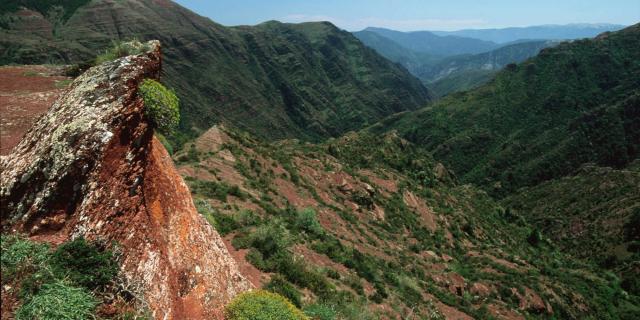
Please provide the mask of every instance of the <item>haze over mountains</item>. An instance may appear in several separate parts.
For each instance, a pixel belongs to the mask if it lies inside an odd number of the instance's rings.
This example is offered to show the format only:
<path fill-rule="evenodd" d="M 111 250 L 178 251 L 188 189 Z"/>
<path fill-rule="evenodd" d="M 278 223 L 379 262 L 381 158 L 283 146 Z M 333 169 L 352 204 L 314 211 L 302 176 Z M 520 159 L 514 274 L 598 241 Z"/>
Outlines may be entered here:
<path fill-rule="evenodd" d="M 362 42 L 371 47 L 387 58 L 404 66 L 413 74 L 435 91 L 437 95 L 442 96 L 452 92 L 470 89 L 488 81 L 494 73 L 508 64 L 521 62 L 537 54 L 543 48 L 554 45 L 559 41 L 593 37 L 603 32 L 619 30 L 625 26 L 606 24 L 576 24 L 560 26 L 553 25 L 516 28 L 465 30 L 447 32 L 431 31 L 423 31 L 403 32 L 380 28 L 368 28 L 354 33 Z"/>
<path fill-rule="evenodd" d="M 350 34 L 325 21 L 293 24 L 270 21 L 253 26 L 224 27 L 168 0 L 28 1 L 0 5 L 0 73 L 3 111 L 18 113 L 59 97 L 43 116 L 35 111 L 12 136 L 26 136 L 9 154 L 0 157 L 2 218 L 2 317 L 79 308 L 89 318 L 178 318 L 238 320 L 236 312 L 254 312 L 248 319 L 353 320 L 408 319 L 637 319 L 640 308 L 640 24 L 597 35 L 598 30 L 620 26 L 571 26 L 479 31 L 482 39 L 465 34 L 409 33 L 373 28 Z M 181 122 L 176 132 L 160 132 L 139 84 L 150 78 L 161 81 L 179 97 Z M 125 43 L 138 49 L 124 52 L 96 65 L 96 57 L 134 38 L 159 41 Z M 98 288 L 74 279 L 91 276 L 112 264 L 119 271 L 99 276 L 109 285 Z M 81 292 L 89 303 L 37 304 L 41 301 L 70 301 L 56 289 L 70 287 L 75 299 Z M 246 290 L 262 288 L 261 301 L 246 303 Z M 287 314 L 274 316 L 273 294 L 277 294 Z M 62 69 L 76 79 L 70 84 L 57 76 Z M 546 34 L 546 38 L 521 40 L 520 35 Z M 561 41 L 554 38 L 587 35 L 587 39 Z M 93 247 L 76 246 L 84 236 Z M 106 261 L 110 249 L 117 253 L 115 261 Z M 58 253 L 72 247 L 65 261 Z"/>
<path fill-rule="evenodd" d="M 603 32 L 616 31 L 624 28 L 624 25 L 610 24 L 569 24 L 565 25 L 545 25 L 525 27 L 519 27 L 495 29 L 472 29 L 453 31 L 432 31 L 434 34 L 444 36 L 458 36 L 490 41 L 501 44 L 515 41 L 528 40 L 538 40 L 542 39 L 551 40 L 565 40 L 587 38 L 592 38 Z"/>

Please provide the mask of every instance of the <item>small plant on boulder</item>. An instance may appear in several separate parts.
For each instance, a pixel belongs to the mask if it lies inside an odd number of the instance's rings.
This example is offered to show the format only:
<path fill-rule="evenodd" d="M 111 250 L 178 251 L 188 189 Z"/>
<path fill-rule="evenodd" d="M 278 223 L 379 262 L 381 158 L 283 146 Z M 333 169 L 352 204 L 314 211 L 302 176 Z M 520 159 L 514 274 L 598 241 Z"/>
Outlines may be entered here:
<path fill-rule="evenodd" d="M 168 89 L 160 83 L 151 79 L 145 79 L 139 87 L 139 92 L 144 101 L 145 107 L 145 113 L 155 127 L 162 133 L 167 135 L 171 135 L 178 125 L 180 119 L 179 108 L 179 100 L 173 91 Z"/>
<path fill-rule="evenodd" d="M 95 64 L 100 64 L 108 61 L 112 61 L 119 58 L 131 55 L 137 55 L 149 51 L 150 49 L 147 43 L 143 43 L 137 40 L 132 40 L 130 41 L 116 41 L 112 42 L 112 46 L 96 57 Z"/>

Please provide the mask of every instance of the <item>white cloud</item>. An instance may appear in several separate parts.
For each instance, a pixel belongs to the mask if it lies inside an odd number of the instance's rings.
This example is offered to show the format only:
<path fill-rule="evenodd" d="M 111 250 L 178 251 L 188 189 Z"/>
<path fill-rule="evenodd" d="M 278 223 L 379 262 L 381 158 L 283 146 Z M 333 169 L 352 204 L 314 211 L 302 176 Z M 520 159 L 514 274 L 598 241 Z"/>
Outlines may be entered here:
<path fill-rule="evenodd" d="M 440 30 L 444 31 L 471 28 L 479 28 L 488 26 L 487 21 L 479 19 L 411 19 L 399 20 L 370 17 L 355 19 L 345 19 L 323 15 L 292 14 L 280 18 L 280 21 L 296 23 L 314 21 L 329 21 L 341 28 L 351 31 L 358 31 L 368 27 L 380 27 L 403 31 L 430 30 Z"/>

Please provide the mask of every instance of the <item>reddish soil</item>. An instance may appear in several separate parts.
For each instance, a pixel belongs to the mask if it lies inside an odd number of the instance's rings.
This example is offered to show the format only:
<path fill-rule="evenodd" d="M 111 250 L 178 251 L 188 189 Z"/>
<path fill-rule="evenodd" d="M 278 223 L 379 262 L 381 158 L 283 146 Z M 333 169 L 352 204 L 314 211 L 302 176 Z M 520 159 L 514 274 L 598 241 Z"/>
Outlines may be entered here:
<path fill-rule="evenodd" d="M 245 276 L 255 287 L 259 288 L 269 281 L 270 275 L 261 271 L 247 261 L 245 257 L 249 250 L 247 249 L 237 249 L 232 245 L 231 240 L 234 238 L 235 234 L 231 233 L 223 238 L 224 243 L 227 249 L 237 264 L 241 274 Z"/>
<path fill-rule="evenodd" d="M 0 67 L 0 155 L 6 155 L 16 145 L 38 117 L 48 110 L 57 97 L 64 91 L 64 82 L 72 79 L 59 75 L 61 69 L 53 67 L 33 65 L 35 66 L 12 66 Z"/>

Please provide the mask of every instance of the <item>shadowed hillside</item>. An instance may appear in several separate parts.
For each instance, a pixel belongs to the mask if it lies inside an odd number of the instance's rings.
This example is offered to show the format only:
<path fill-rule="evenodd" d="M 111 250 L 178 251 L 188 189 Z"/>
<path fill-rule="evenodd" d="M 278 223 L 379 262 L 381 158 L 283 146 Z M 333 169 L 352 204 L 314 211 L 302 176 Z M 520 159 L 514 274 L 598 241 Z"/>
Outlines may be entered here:
<path fill-rule="evenodd" d="M 81 6 L 41 8 L 26 3 L 31 10 L 21 10 L 15 13 L 4 7 L 1 20 L 0 63 L 32 64 L 37 63 L 73 63 L 90 60 L 110 46 L 113 40 L 136 38 L 143 40 L 158 38 L 164 45 L 164 70 L 169 85 L 175 89 L 183 102 L 181 132 L 192 135 L 218 122 L 227 122 L 269 139 L 291 137 L 316 140 L 338 135 L 374 122 L 390 114 L 423 106 L 429 99 L 429 94 L 419 81 L 400 68 L 361 44 L 356 38 L 328 23 L 311 23 L 296 25 L 269 22 L 253 27 L 224 27 L 168 1 L 135 0 L 121 1 L 99 0 Z"/>

